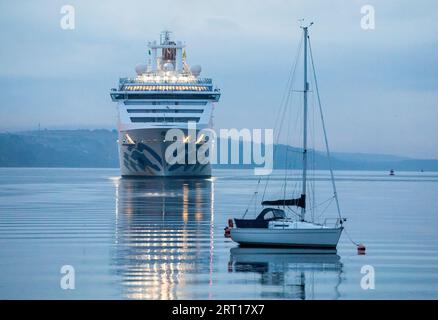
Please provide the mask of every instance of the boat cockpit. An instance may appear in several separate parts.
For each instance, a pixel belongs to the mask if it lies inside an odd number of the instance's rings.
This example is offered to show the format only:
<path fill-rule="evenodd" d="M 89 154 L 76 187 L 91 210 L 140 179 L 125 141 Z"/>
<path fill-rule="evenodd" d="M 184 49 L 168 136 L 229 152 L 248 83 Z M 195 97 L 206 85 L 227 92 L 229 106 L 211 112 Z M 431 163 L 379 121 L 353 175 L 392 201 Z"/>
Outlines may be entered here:
<path fill-rule="evenodd" d="M 286 218 L 286 214 L 283 209 L 271 208 L 264 208 L 260 213 L 255 219 L 234 219 L 237 228 L 268 228 L 270 221 L 281 220 Z"/>

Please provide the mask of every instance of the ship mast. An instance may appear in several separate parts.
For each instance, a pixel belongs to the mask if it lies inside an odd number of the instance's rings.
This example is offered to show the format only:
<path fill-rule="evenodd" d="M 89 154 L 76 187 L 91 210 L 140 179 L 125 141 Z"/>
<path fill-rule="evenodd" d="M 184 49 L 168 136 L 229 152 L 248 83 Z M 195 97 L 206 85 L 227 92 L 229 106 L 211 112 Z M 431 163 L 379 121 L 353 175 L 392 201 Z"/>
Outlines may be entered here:
<path fill-rule="evenodd" d="M 300 220 L 303 221 L 305 220 L 306 206 L 306 194 L 307 172 L 307 108 L 308 110 L 307 101 L 309 86 L 307 78 L 307 56 L 308 34 L 308 29 L 313 23 L 312 21 L 307 27 L 302 27 L 303 31 L 304 43 L 304 79 L 303 102 L 303 119 L 304 123 L 303 128 L 303 161 L 302 184 L 302 195 L 301 195 L 304 200 L 304 204 L 301 209 L 301 213 Z"/>

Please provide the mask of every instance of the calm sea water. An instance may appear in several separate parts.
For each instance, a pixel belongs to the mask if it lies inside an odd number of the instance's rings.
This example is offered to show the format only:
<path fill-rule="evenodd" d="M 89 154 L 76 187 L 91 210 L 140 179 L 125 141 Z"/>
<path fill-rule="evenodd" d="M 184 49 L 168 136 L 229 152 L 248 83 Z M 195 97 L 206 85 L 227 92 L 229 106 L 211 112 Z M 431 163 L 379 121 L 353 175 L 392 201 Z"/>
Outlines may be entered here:
<path fill-rule="evenodd" d="M 248 216 L 254 215 L 254 202 L 250 202 L 259 180 L 248 170 L 216 170 L 214 178 L 206 180 L 120 180 L 118 170 L 96 169 L 4 169 L 0 170 L 0 298 L 110 299 L 408 299 L 438 299 L 438 173 L 397 173 L 393 178 L 386 172 L 337 172 L 341 208 L 347 219 L 346 230 L 353 239 L 366 245 L 367 255 L 357 255 L 356 249 L 344 232 L 336 254 L 310 254 L 240 248 L 224 235 L 223 229 L 228 218 L 242 215 L 249 205 Z M 321 197 L 315 199 L 316 211 L 308 215 L 316 219 L 336 216 L 333 205 L 325 209 L 330 192 L 330 185 L 325 172 L 317 172 L 314 192 Z M 63 265 L 73 265 L 75 273 L 75 290 L 63 290 L 60 285 L 62 275 L 59 271 Z M 366 290 L 361 288 L 361 269 L 365 264 L 374 267 L 375 288 Z M 273 196 L 282 193 L 283 173 L 277 172 L 271 177 L 268 190 Z M 259 186 L 258 203 L 264 188 L 263 181 Z M 287 191 L 291 192 L 295 185 L 293 178 Z"/>

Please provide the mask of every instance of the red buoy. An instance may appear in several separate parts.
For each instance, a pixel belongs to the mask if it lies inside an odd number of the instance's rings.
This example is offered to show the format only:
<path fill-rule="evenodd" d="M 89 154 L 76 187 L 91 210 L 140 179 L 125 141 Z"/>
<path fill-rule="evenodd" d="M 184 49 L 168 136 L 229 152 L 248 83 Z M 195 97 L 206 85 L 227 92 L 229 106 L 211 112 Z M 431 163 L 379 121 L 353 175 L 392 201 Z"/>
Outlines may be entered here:
<path fill-rule="evenodd" d="M 357 246 L 357 250 L 359 255 L 365 255 L 366 248 L 365 245 L 361 244 L 358 244 Z"/>
<path fill-rule="evenodd" d="M 224 235 L 226 238 L 230 238 L 231 236 L 231 228 L 227 226 L 227 227 L 224 228 Z"/>
<path fill-rule="evenodd" d="M 234 226 L 233 219 L 228 219 L 228 227 L 233 228 Z"/>

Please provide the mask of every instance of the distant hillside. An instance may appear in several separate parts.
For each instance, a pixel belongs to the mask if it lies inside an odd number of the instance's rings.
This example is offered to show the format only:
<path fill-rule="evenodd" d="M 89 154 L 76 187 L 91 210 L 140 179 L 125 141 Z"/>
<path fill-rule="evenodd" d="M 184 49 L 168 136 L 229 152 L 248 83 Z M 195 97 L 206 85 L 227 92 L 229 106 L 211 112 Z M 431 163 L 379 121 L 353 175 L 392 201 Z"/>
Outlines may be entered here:
<path fill-rule="evenodd" d="M 334 152 L 333 151 L 332 156 L 340 160 L 345 161 L 350 161 L 373 162 L 393 162 L 407 160 L 412 160 L 411 158 L 391 155 L 381 154 L 377 154 L 355 153 L 346 153 Z"/>
<path fill-rule="evenodd" d="M 0 133 L 0 167 L 119 167 L 117 148 L 117 130 L 99 130 L 47 130 L 11 133 Z M 333 153 L 331 161 L 332 167 L 337 170 L 391 170 L 389 169 L 408 171 L 438 171 L 438 160 L 425 160 L 413 159 L 389 155 L 350 153 Z M 302 165 L 302 158 L 301 149 L 279 144 L 274 147 L 274 165 L 275 169 L 290 168 L 300 169 Z M 327 169 L 330 163 L 323 152 L 309 150 L 309 162 L 317 169 Z M 215 165 L 214 168 L 251 168 L 253 165 Z"/>
<path fill-rule="evenodd" d="M 39 131 L 12 133 L 6 133 L 0 134 L 0 166 L 5 167 L 118 167 L 117 141 L 117 132 L 106 130 L 43 130 Z"/>
<path fill-rule="evenodd" d="M 415 171 L 425 170 L 426 171 L 438 171 L 438 160 L 431 160 L 413 159 L 389 155 L 357 153 L 332 153 L 331 162 L 332 168 L 336 170 L 382 170 Z M 274 147 L 274 166 L 277 169 L 292 168 L 302 169 L 302 149 L 279 144 Z M 317 169 L 329 169 L 329 161 L 324 152 L 309 150 L 308 155 L 309 163 Z"/>

